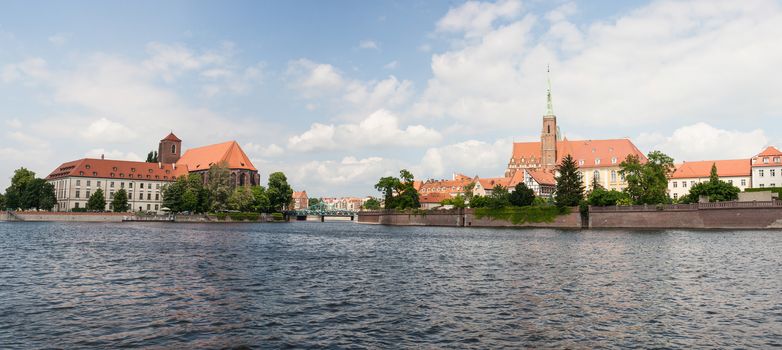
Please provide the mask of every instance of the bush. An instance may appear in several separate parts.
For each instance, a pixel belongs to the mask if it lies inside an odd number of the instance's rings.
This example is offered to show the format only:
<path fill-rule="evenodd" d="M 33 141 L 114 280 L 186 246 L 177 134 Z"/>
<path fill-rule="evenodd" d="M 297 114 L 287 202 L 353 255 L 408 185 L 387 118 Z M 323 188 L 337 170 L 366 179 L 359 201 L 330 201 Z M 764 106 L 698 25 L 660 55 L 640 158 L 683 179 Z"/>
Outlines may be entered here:
<path fill-rule="evenodd" d="M 284 216 L 282 213 L 276 212 L 274 213 L 272 213 L 272 219 L 275 221 L 284 221 Z"/>
<path fill-rule="evenodd" d="M 631 202 L 629 197 L 626 193 L 613 190 L 609 191 L 601 188 L 597 188 L 590 192 L 587 198 L 589 205 L 596 206 L 612 206 L 617 205 L 621 202 Z"/>
<path fill-rule="evenodd" d="M 553 222 L 558 215 L 567 214 L 570 209 L 564 208 L 562 212 L 560 208 L 552 206 L 527 206 L 523 207 L 509 207 L 497 209 L 493 208 L 479 208 L 475 210 L 475 218 L 480 219 L 487 217 L 497 220 L 503 220 L 508 221 L 514 224 L 529 223 Z"/>

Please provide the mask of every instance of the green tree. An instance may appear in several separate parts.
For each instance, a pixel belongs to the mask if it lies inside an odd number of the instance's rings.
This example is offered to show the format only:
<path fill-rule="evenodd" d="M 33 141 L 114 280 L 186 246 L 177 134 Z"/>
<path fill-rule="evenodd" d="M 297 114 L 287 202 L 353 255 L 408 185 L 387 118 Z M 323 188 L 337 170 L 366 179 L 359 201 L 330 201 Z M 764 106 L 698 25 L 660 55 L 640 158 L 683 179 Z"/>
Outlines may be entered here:
<path fill-rule="evenodd" d="M 252 194 L 254 199 L 253 204 L 253 212 L 266 213 L 270 211 L 270 206 L 271 206 L 266 190 L 263 186 L 253 186 L 251 189 Z"/>
<path fill-rule="evenodd" d="M 183 196 L 187 188 L 187 180 L 183 177 L 181 177 L 172 183 L 166 185 L 162 191 L 163 198 L 162 205 L 163 208 L 167 208 L 170 212 L 177 213 L 183 211 Z"/>
<path fill-rule="evenodd" d="M 287 182 L 287 178 L 283 172 L 274 172 L 269 175 L 268 186 L 266 191 L 270 204 L 271 211 L 279 212 L 285 210 L 291 204 L 293 191 L 291 187 Z"/>
<path fill-rule="evenodd" d="M 455 208 L 466 208 L 466 199 L 464 195 L 460 194 L 459 193 L 456 197 L 450 198 L 444 200 L 439 204 L 444 205 L 450 205 L 454 207 Z"/>
<path fill-rule="evenodd" d="M 89 198 L 87 204 L 87 210 L 92 211 L 105 211 L 106 206 L 106 202 L 104 193 L 102 189 L 97 189 Z"/>
<path fill-rule="evenodd" d="M 514 187 L 514 191 L 510 195 L 509 200 L 511 205 L 516 206 L 527 206 L 532 205 L 535 199 L 534 191 L 526 186 L 522 181 Z"/>
<path fill-rule="evenodd" d="M 557 168 L 559 174 L 556 178 L 556 186 L 554 196 L 555 204 L 561 209 L 565 207 L 578 205 L 584 196 L 584 187 L 582 178 L 577 168 L 577 164 L 570 154 L 563 158 L 562 162 Z"/>
<path fill-rule="evenodd" d="M 219 163 L 211 166 L 208 173 L 208 180 L 207 187 L 211 203 L 210 210 L 215 211 L 225 210 L 228 206 L 228 200 L 232 192 L 230 180 L 230 171 L 228 168 L 226 163 Z"/>
<path fill-rule="evenodd" d="M 243 186 L 239 186 L 235 188 L 228 201 L 228 207 L 233 210 L 244 212 L 249 212 L 253 211 L 253 206 L 255 199 L 252 192 L 248 187 Z"/>
<path fill-rule="evenodd" d="M 14 174 L 11 180 L 11 185 L 6 190 L 6 206 L 9 208 L 25 210 L 29 209 L 37 205 L 38 201 L 36 197 L 31 197 L 31 188 L 29 191 L 28 189 L 35 179 L 35 173 L 23 167 L 14 171 Z"/>
<path fill-rule="evenodd" d="M 508 190 L 504 186 L 500 185 L 495 185 L 491 192 L 491 194 L 487 196 L 488 201 L 487 203 L 487 207 L 493 209 L 501 209 L 510 206 L 510 194 Z"/>
<path fill-rule="evenodd" d="M 180 209 L 187 212 L 199 212 L 199 201 L 198 190 L 191 188 L 187 188 L 183 194 L 181 198 Z"/>
<path fill-rule="evenodd" d="M 322 200 L 318 198 L 309 198 L 308 201 L 308 207 L 315 207 L 319 206 L 322 202 Z"/>
<path fill-rule="evenodd" d="M 476 185 L 475 182 L 468 183 L 470 184 L 464 186 L 463 189 L 466 201 L 468 202 L 473 199 L 474 194 L 473 192 Z"/>
<path fill-rule="evenodd" d="M 146 162 L 151 163 L 157 163 L 158 161 L 158 155 L 157 151 L 150 151 L 147 156 L 146 161 Z"/>
<path fill-rule="evenodd" d="M 395 177 L 389 176 L 387 177 L 382 177 L 375 186 L 375 189 L 382 193 L 384 200 L 384 204 L 386 209 L 391 209 L 396 208 L 396 204 L 394 202 L 394 198 L 399 192 L 402 186 L 401 181 Z"/>
<path fill-rule="evenodd" d="M 629 201 L 629 197 L 626 193 L 614 190 L 608 191 L 601 187 L 597 187 L 588 193 L 587 200 L 589 205 L 596 206 L 612 206 L 621 204 L 624 202 Z"/>
<path fill-rule="evenodd" d="M 687 196 L 683 197 L 683 202 L 688 203 L 698 203 L 701 196 L 707 197 L 710 202 L 729 201 L 737 200 L 740 189 L 737 187 L 729 183 L 719 179 L 716 164 L 713 164 L 711 171 L 709 182 L 703 182 L 692 186 Z"/>
<path fill-rule="evenodd" d="M 130 208 L 128 202 L 128 195 L 125 189 L 119 189 L 115 194 L 112 203 L 112 207 L 114 212 L 128 212 Z"/>
<path fill-rule="evenodd" d="M 488 197 L 479 195 L 476 195 L 470 200 L 469 205 L 470 208 L 484 208 L 488 207 L 488 201 L 489 203 Z"/>
<path fill-rule="evenodd" d="M 379 200 L 373 197 L 365 201 L 362 207 L 363 209 L 368 210 L 378 210 L 381 208 L 381 204 Z"/>
<path fill-rule="evenodd" d="M 673 159 L 659 151 L 654 151 L 647 154 L 648 161 L 642 165 L 638 156 L 634 155 L 629 155 L 620 165 L 621 169 L 620 172 L 625 178 L 628 185 L 625 191 L 635 204 L 658 204 L 671 202 L 668 193 L 668 181 L 674 169 Z"/>
<path fill-rule="evenodd" d="M 40 192 L 38 208 L 42 210 L 51 211 L 57 203 L 57 200 L 54 185 L 43 180 L 44 182 L 41 187 Z"/>
<path fill-rule="evenodd" d="M 5 210 L 7 208 L 6 205 L 5 197 L 1 192 L 0 195 L 0 210 Z"/>
<path fill-rule="evenodd" d="M 384 195 L 384 205 L 386 209 L 398 209 L 419 208 L 420 204 L 419 195 L 414 185 L 414 177 L 412 173 L 403 168 L 400 172 L 400 177 L 382 177 L 374 187 Z"/>

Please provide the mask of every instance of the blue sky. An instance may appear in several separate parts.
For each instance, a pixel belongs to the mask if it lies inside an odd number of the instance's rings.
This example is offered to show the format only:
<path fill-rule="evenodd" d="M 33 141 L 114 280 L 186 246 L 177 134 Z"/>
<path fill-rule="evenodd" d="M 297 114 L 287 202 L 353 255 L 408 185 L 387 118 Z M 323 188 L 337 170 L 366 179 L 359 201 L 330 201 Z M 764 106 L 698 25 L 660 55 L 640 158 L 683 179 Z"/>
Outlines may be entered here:
<path fill-rule="evenodd" d="M 5 2 L 0 18 L 0 170 L 0 187 L 5 188 L 14 168 L 26 166 L 45 176 L 60 163 L 87 156 L 126 159 L 143 158 L 170 129 L 183 139 L 185 148 L 237 139 L 265 177 L 271 171 L 284 170 L 294 186 L 316 196 L 369 195 L 377 178 L 408 167 L 420 178 L 447 178 L 454 172 L 485 176 L 501 176 L 514 140 L 535 140 L 545 108 L 545 68 L 551 64 L 555 111 L 564 134 L 570 138 L 631 138 L 644 152 L 659 149 L 674 156 L 677 161 L 750 157 L 766 145 L 782 143 L 780 118 L 782 74 L 775 69 L 782 56 L 782 7 L 779 1 L 525 1 L 505 0 L 496 2 L 424 1 L 321 1 L 247 2 L 141 1 Z"/>

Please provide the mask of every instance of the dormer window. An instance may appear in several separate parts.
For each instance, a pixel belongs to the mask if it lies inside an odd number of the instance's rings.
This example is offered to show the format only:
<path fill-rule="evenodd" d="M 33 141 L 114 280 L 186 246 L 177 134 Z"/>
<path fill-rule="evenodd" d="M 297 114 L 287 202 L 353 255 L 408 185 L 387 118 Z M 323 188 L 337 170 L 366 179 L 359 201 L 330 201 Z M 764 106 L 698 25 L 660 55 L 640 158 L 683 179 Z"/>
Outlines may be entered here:
<path fill-rule="evenodd" d="M 584 164 L 584 160 L 579 160 L 578 162 L 579 166 L 585 165 Z"/>
<path fill-rule="evenodd" d="M 113 171 L 117 171 L 117 167 L 113 167 L 112 169 Z"/>
<path fill-rule="evenodd" d="M 86 169 L 90 169 L 92 167 L 88 164 L 86 165 L 85 166 Z"/>
<path fill-rule="evenodd" d="M 78 174 L 81 176 L 85 175 L 84 174 L 84 172 L 82 171 Z"/>
<path fill-rule="evenodd" d="M 763 159 L 763 163 L 765 164 L 769 164 L 767 163 L 769 162 L 767 157 L 764 157 Z"/>
<path fill-rule="evenodd" d="M 97 172 L 93 172 L 92 175 L 93 176 L 97 176 Z"/>
<path fill-rule="evenodd" d="M 611 162 L 612 164 L 616 164 L 618 160 L 616 157 L 612 157 Z"/>
<path fill-rule="evenodd" d="M 131 168 L 131 172 L 135 172 L 136 170 L 136 168 Z"/>
<path fill-rule="evenodd" d="M 148 172 L 151 173 L 154 171 L 151 169 L 149 169 Z"/>
<path fill-rule="evenodd" d="M 595 159 L 595 164 L 598 165 L 601 163 L 601 160 L 598 158 Z"/>
<path fill-rule="evenodd" d="M 780 157 L 775 157 L 774 159 L 774 163 L 780 163 Z"/>
<path fill-rule="evenodd" d="M 110 173 L 110 177 L 113 177 L 111 178 L 115 177 L 115 173 Z"/>

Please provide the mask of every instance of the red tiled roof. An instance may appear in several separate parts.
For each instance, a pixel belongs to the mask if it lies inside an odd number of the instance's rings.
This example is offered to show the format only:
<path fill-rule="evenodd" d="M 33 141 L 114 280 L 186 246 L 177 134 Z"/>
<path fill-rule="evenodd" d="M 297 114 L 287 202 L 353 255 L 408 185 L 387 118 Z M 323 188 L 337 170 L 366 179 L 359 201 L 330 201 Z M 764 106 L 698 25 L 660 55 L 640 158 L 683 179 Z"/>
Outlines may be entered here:
<path fill-rule="evenodd" d="M 529 169 L 525 169 L 529 174 L 538 184 L 543 185 L 555 185 L 556 183 L 555 177 L 553 173 L 548 171 Z"/>
<path fill-rule="evenodd" d="M 452 198 L 449 194 L 445 193 L 433 192 L 434 193 L 429 193 L 421 195 L 419 198 L 419 202 L 422 203 L 441 203 L 443 200 Z"/>
<path fill-rule="evenodd" d="M 163 139 L 160 141 L 170 141 L 181 142 L 181 139 L 180 139 L 172 133 L 171 133 L 168 135 Z"/>
<path fill-rule="evenodd" d="M 628 139 L 608 139 L 604 140 L 567 140 L 557 141 L 557 164 L 569 153 L 580 166 L 589 168 L 618 166 L 618 164 L 625 160 L 627 156 L 632 154 L 638 156 L 643 163 L 647 160 L 645 155 Z M 513 149 L 512 158 L 515 164 L 541 164 L 541 142 L 521 142 L 513 144 Z"/>
<path fill-rule="evenodd" d="M 308 198 L 307 195 L 306 191 L 294 191 L 291 198 L 298 199 Z"/>
<path fill-rule="evenodd" d="M 497 178 L 479 178 L 478 181 L 484 189 L 492 190 L 495 186 L 500 185 L 507 188 L 508 183 L 511 178 L 501 177 Z"/>
<path fill-rule="evenodd" d="M 417 190 L 420 192 L 448 192 L 446 193 L 455 192 L 463 192 L 463 188 L 473 182 L 475 181 L 471 178 L 462 175 L 460 176 L 456 176 L 456 180 L 434 180 L 430 179 L 423 182 Z M 455 186 L 455 190 L 453 189 Z"/>
<path fill-rule="evenodd" d="M 774 166 L 782 166 L 782 153 L 776 148 L 772 146 L 769 146 L 760 153 L 751 159 L 751 166 L 755 167 Z"/>
<path fill-rule="evenodd" d="M 208 170 L 212 165 L 226 162 L 228 169 L 243 169 L 257 171 L 250 160 L 235 140 L 223 143 L 189 149 L 185 153 L 177 162 L 177 166 L 185 168 L 189 171 L 193 171 Z"/>
<path fill-rule="evenodd" d="M 675 170 L 671 177 L 675 179 L 688 178 L 705 178 L 710 177 L 712 165 L 716 165 L 718 176 L 725 177 L 751 176 L 751 164 L 749 159 L 738 159 L 736 160 L 717 160 L 685 162 L 677 165 Z"/>
<path fill-rule="evenodd" d="M 174 181 L 178 173 L 172 164 L 167 164 L 127 161 L 86 158 L 64 163 L 58 167 L 48 175 L 46 179 L 49 180 L 72 176 L 81 177 L 89 177 L 142 180 Z"/>

